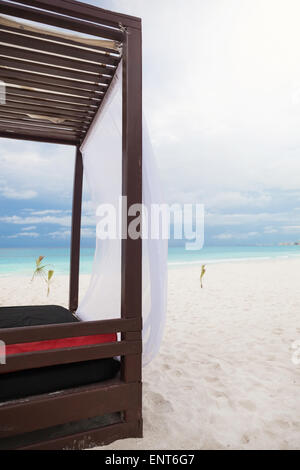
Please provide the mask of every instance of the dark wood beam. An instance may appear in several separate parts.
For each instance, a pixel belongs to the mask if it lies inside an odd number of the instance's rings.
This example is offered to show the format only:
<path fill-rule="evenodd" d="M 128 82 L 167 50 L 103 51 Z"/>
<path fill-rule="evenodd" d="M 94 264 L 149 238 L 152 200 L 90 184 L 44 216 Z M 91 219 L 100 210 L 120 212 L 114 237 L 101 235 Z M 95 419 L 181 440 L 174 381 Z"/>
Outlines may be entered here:
<path fill-rule="evenodd" d="M 16 3 L 21 3 L 35 7 L 40 8 L 65 15 L 82 18 L 83 19 L 92 21 L 96 23 L 103 24 L 118 28 L 120 23 L 124 26 L 135 28 L 139 28 L 141 24 L 141 19 L 136 17 L 111 11 L 78 1 L 66 0 L 51 0 L 51 3 L 47 0 L 15 0 Z"/>
<path fill-rule="evenodd" d="M 138 354 L 142 348 L 141 341 L 116 341 L 118 342 L 104 343 L 95 345 L 81 346 L 70 348 L 47 350 L 7 355 L 6 360 L 6 364 L 1 364 L 0 374 L 18 371 L 28 369 L 29 364 L 31 369 L 51 366 L 54 365 L 67 364 L 105 358 L 110 358 L 116 356 L 122 356 L 128 354 Z M 0 416 L 1 414 L 1 406 L 0 408 Z"/>
<path fill-rule="evenodd" d="M 126 212 L 132 204 L 142 204 L 142 53 L 141 30 L 129 29 L 126 32 L 126 39 L 123 45 L 123 129 L 122 182 L 122 194 L 127 197 L 127 205 Z M 128 237 L 128 228 L 132 217 L 128 217 L 124 227 L 128 238 L 122 239 L 121 274 L 121 318 L 142 318 L 142 238 L 132 239 Z M 122 358 L 122 378 L 125 382 L 136 381 L 140 382 L 142 373 L 141 368 L 141 354 L 136 354 L 130 358 L 126 356 Z M 142 436 L 142 407 L 132 410 L 125 410 L 125 422 L 135 421 L 140 423 L 140 436 Z M 122 339 L 141 341 L 141 332 L 130 332 L 122 334 Z"/>
<path fill-rule="evenodd" d="M 122 410 L 127 407 L 134 407 L 141 404 L 139 394 L 140 384 L 125 384 L 118 380 L 111 380 L 102 383 L 87 385 L 76 389 L 66 390 L 56 394 L 47 394 L 27 399 L 20 402 L 14 402 L 3 403 L 0 409 L 0 420 L 1 424 L 0 433 L 0 438 L 19 435 L 30 432 L 74 421 L 74 422 L 93 417 Z"/>
<path fill-rule="evenodd" d="M 18 130 L 26 130 L 39 133 L 47 133 L 52 131 L 56 133 L 59 137 L 72 137 L 79 138 L 83 132 L 79 129 L 64 129 L 57 127 L 35 125 L 35 124 L 31 123 L 15 122 L 17 123 L 6 121 L 2 121 L 0 118 L 0 130 L 7 131 L 12 129 L 18 132 Z"/>
<path fill-rule="evenodd" d="M 142 204 L 142 71 L 141 48 L 141 33 L 134 30 L 128 32 L 127 38 L 124 48 L 123 71 L 123 157 L 122 194 L 127 197 L 128 207 L 134 204 Z M 128 237 L 122 241 L 122 318 L 141 317 L 141 269 L 142 239 L 133 240 Z M 128 218 L 126 233 L 128 233 L 128 227 L 131 220 Z"/>
<path fill-rule="evenodd" d="M 48 143 L 64 145 L 68 145 L 75 146 L 78 144 L 78 140 L 76 139 L 59 138 L 58 136 L 50 134 L 44 135 L 34 134 L 31 132 L 21 131 L 23 132 L 14 132 L 0 131 L 0 137 L 8 139 L 19 140 L 32 141 L 44 143 Z"/>
<path fill-rule="evenodd" d="M 63 324 L 40 325 L 36 326 L 13 328 L 1 329 L 0 332 L 1 339 L 8 345 L 20 343 L 25 343 L 39 341 L 68 338 L 80 336 L 85 336 L 132 331 L 130 332 L 140 331 L 142 324 L 141 319 L 126 319 L 116 318 L 116 319 L 85 322 L 78 322 Z"/>
<path fill-rule="evenodd" d="M 79 282 L 80 260 L 80 240 L 81 224 L 82 202 L 83 167 L 83 163 L 81 151 L 78 147 L 76 153 L 73 189 L 72 221 L 71 232 L 71 247 L 70 270 L 69 300 L 69 310 L 73 312 L 77 311 L 78 303 Z"/>
<path fill-rule="evenodd" d="M 60 437 L 25 446 L 18 448 L 20 450 L 66 450 L 64 449 L 73 450 L 85 450 L 99 446 L 105 446 L 120 439 L 140 437 L 140 423 L 133 422 L 124 423 L 124 422 L 89 430 L 88 432 L 77 433 L 64 437 Z"/>
<path fill-rule="evenodd" d="M 45 11 L 39 10 L 25 6 L 10 3 L 4 0 L 0 0 L 0 13 L 32 21 L 78 32 L 88 34 L 107 39 L 110 39 L 122 42 L 124 34 L 121 30 L 114 29 L 73 18 L 70 18 Z"/>

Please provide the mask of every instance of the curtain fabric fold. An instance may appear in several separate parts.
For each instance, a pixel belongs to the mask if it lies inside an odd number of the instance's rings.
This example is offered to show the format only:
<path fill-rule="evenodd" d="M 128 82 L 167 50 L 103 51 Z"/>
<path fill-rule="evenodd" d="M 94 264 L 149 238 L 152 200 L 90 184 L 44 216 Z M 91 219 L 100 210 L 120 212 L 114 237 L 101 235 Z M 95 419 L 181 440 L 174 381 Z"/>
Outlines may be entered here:
<path fill-rule="evenodd" d="M 98 206 L 102 204 L 109 204 L 114 207 L 118 222 L 121 216 L 120 198 L 122 194 L 122 65 L 121 63 L 108 93 L 81 148 L 83 157 L 84 173 L 95 213 Z M 143 239 L 143 365 L 147 364 L 154 358 L 158 351 L 162 340 L 166 311 L 167 279 L 167 240 L 153 239 Z M 84 321 L 90 321 L 119 318 L 121 310 L 121 238 L 96 239 L 96 248 L 90 284 L 77 310 L 77 316 Z M 155 160 L 145 120 L 143 117 L 143 202 L 149 216 L 147 226 L 151 224 L 151 203 L 161 204 L 162 200 L 161 190 Z M 96 217 L 96 223 L 101 219 Z"/>

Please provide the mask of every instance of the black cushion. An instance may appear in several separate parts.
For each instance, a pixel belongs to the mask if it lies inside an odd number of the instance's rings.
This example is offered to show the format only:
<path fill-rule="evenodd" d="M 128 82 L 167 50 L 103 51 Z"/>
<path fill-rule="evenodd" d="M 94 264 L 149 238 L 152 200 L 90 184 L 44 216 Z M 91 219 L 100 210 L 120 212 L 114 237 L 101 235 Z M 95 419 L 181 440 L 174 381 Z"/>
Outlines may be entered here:
<path fill-rule="evenodd" d="M 0 307 L 0 328 L 10 328 L 30 326 L 53 324 L 77 322 L 79 321 L 70 311 L 63 307 L 54 305 L 47 305 L 45 306 L 27 306 L 5 307 Z"/>
<path fill-rule="evenodd" d="M 5 374 L 0 374 L 0 402 L 42 394 L 49 393 L 71 388 L 100 382 L 115 377 L 120 368 L 120 361 L 109 358 L 55 366 L 33 369 Z"/>
<path fill-rule="evenodd" d="M 112 358 L 80 362 L 71 364 L 65 364 L 4 374 L 0 374 L 0 402 L 41 394 L 48 393 L 99 382 L 113 378 L 118 372 L 120 368 L 120 362 Z M 53 324 L 77 322 L 79 321 L 70 311 L 60 306 L 51 305 L 49 306 L 38 306 L 4 307 L 0 307 L 0 328 L 9 328 Z"/>

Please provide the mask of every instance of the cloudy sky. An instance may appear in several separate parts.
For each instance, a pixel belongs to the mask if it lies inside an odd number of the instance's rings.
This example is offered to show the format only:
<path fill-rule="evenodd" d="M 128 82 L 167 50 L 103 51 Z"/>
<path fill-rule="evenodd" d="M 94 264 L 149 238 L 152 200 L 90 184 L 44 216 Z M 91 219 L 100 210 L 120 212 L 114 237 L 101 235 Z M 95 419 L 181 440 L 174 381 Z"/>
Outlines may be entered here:
<path fill-rule="evenodd" d="M 102 7 L 143 17 L 144 77 L 144 106 L 165 192 L 166 200 L 171 203 L 205 203 L 206 244 L 249 245 L 263 243 L 268 244 L 300 239 L 300 2 L 295 0 L 125 0 L 88 1 Z M 3 140 L 0 149 L 0 202 L 1 246 L 52 245 L 66 244 L 69 239 L 72 177 L 74 159 L 73 150 L 67 147 Z M 84 203 L 83 238 L 85 244 L 93 243 L 93 223 L 88 201 Z"/>

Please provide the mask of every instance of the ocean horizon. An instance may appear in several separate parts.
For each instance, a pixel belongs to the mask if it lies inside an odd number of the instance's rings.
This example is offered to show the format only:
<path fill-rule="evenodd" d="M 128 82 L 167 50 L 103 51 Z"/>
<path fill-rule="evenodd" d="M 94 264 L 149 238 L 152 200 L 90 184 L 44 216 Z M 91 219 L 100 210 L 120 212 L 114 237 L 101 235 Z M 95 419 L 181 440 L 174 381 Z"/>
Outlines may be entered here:
<path fill-rule="evenodd" d="M 228 262 L 284 258 L 295 257 L 300 256 L 300 246 L 212 246 L 208 246 L 198 251 L 188 251 L 183 247 L 169 247 L 168 254 L 168 265 L 169 269 L 175 268 L 179 266 Z M 0 276 L 19 275 L 31 276 L 34 270 L 35 265 L 35 261 L 40 255 L 45 256 L 45 263 L 54 270 L 57 275 L 68 274 L 70 266 L 70 248 L 50 248 L 0 248 Z M 84 247 L 81 249 L 80 264 L 80 274 L 91 274 L 94 255 L 94 248 L 88 248 Z"/>

